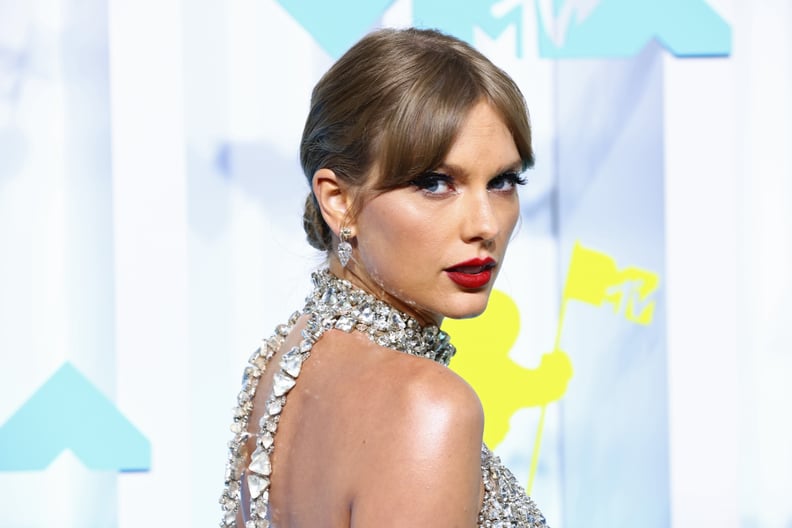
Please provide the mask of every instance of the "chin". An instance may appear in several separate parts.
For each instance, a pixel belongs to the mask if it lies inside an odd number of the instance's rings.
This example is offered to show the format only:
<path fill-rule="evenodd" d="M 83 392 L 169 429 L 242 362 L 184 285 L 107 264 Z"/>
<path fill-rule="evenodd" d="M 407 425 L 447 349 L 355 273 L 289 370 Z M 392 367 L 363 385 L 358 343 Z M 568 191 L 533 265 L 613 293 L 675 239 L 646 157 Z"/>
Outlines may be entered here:
<path fill-rule="evenodd" d="M 467 319 L 476 317 L 482 314 L 485 310 L 487 306 L 490 292 L 488 291 L 475 294 L 465 294 L 468 298 L 463 302 L 455 303 L 447 308 L 443 316 L 452 319 Z"/>

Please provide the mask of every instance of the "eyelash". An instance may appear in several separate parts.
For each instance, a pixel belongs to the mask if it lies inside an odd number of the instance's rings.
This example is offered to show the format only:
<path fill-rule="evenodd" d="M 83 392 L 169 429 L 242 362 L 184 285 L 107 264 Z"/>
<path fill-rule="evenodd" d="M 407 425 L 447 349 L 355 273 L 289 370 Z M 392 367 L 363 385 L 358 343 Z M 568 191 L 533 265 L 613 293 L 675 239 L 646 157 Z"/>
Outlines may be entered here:
<path fill-rule="evenodd" d="M 441 183 L 446 184 L 449 188 L 453 188 L 453 184 L 454 178 L 445 174 L 434 172 L 428 172 L 409 182 L 413 186 L 431 196 L 438 196 L 450 191 L 440 192 L 433 191 L 429 189 Z M 498 192 L 511 192 L 519 185 L 525 185 L 528 181 L 523 175 L 517 172 L 512 171 L 500 174 L 488 182 L 487 188 Z M 512 188 L 505 191 L 501 191 L 492 185 L 503 182 L 510 184 Z"/>
<path fill-rule="evenodd" d="M 517 186 L 525 185 L 527 182 L 527 178 L 520 173 L 516 172 L 507 172 L 498 176 L 489 182 L 488 188 L 493 182 L 500 181 L 504 181 L 512 185 L 513 189 Z"/>
<path fill-rule="evenodd" d="M 430 190 L 430 188 L 440 183 L 444 183 L 452 188 L 453 178 L 444 174 L 432 172 L 428 172 L 409 182 L 413 186 L 414 186 L 428 194 L 440 194 Z"/>

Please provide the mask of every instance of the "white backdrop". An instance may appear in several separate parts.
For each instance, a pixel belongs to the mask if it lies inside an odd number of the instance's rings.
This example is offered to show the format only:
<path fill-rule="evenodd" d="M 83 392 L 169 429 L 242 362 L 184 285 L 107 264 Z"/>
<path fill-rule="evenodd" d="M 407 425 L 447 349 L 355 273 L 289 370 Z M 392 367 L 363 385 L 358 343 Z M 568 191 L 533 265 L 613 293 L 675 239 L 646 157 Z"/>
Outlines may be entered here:
<path fill-rule="evenodd" d="M 204 526 L 216 523 L 231 408 L 244 362 L 258 340 L 300 304 L 307 287 L 307 275 L 322 259 L 305 244 L 300 229 L 301 205 L 307 189 L 299 171 L 296 151 L 311 88 L 334 58 L 306 25 L 276 0 L 139 1 L 0 1 L 0 526 Z M 529 367 L 553 347 L 561 289 L 574 239 L 609 253 L 622 265 L 645 266 L 662 275 L 655 322 L 647 331 L 614 325 L 611 342 L 590 328 L 610 310 L 576 306 L 564 340 L 576 369 L 567 399 L 551 405 L 534 494 L 554 527 L 582 527 L 581 512 L 600 510 L 616 524 L 686 527 L 706 526 L 788 528 L 792 522 L 792 427 L 786 417 L 792 398 L 792 312 L 784 305 L 792 290 L 792 102 L 792 4 L 785 0 L 707 2 L 731 28 L 731 56 L 677 58 L 656 43 L 624 58 L 551 59 L 540 56 L 538 38 L 549 2 L 488 2 L 504 13 L 521 4 L 520 17 L 497 30 L 471 26 L 474 43 L 517 79 L 531 107 L 538 162 L 522 195 L 523 221 L 498 286 L 518 302 L 523 330 L 511 356 Z M 67 431 L 46 429 L 46 414 L 25 431 L 12 420 L 62 364 L 69 362 L 151 442 L 150 468 L 132 473 L 91 469 L 68 449 L 42 470 L 8 470 L 14 461 L 33 459 Z M 572 464 L 591 447 L 569 416 L 593 411 L 573 398 L 580 388 L 609 378 L 636 392 L 652 382 L 649 418 L 618 434 L 653 439 L 622 458 L 653 461 L 651 477 L 634 485 L 657 498 L 633 506 L 654 518 L 626 517 L 622 461 L 604 451 L 596 466 Z M 497 450 L 525 481 L 537 409 L 516 413 L 509 435 Z M 417 5 L 426 13 L 428 2 L 385 1 L 368 26 L 413 24 Z M 609 418 L 640 416 L 641 407 L 626 398 L 613 405 Z M 628 351 L 641 349 L 652 361 L 632 364 Z M 590 502 L 569 502 L 575 489 L 586 490 Z M 580 356 L 586 342 L 605 355 Z M 84 411 L 74 428 L 86 431 Z M 607 525 L 591 516 L 586 526 Z"/>

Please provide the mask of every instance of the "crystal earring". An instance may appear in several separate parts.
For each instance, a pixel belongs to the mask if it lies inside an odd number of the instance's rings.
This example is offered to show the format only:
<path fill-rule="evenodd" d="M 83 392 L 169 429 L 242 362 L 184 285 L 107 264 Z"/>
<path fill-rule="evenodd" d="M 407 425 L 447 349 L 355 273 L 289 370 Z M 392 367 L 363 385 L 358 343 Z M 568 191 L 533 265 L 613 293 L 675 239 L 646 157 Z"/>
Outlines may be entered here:
<path fill-rule="evenodd" d="M 345 268 L 352 254 L 352 247 L 348 240 L 352 235 L 352 230 L 348 227 L 342 227 L 339 232 L 339 238 L 340 240 L 337 249 L 337 255 L 342 266 Z"/>

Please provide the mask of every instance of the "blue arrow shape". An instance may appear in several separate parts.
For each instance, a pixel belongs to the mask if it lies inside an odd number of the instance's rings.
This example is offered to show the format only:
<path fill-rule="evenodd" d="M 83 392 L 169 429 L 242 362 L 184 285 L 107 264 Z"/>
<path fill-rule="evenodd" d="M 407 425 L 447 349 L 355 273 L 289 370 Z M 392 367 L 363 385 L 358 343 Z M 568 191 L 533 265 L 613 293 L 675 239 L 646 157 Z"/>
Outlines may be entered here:
<path fill-rule="evenodd" d="M 150 469 L 151 450 L 150 443 L 118 410 L 115 405 L 70 363 L 65 362 L 0 429 L 0 471 L 32 471 L 45 469 L 63 451 L 69 449 L 90 469 L 104 471 L 145 471 Z"/>
<path fill-rule="evenodd" d="M 303 0 L 276 0 L 280 5 L 301 25 L 310 33 L 320 46 L 334 58 L 340 57 L 346 50 L 366 33 L 394 0 L 345 0 L 310 2 Z"/>
<path fill-rule="evenodd" d="M 703 0 L 666 0 L 662 2 L 655 0 L 599 0 L 594 8 L 585 17 L 573 18 L 559 44 L 554 43 L 543 24 L 538 24 L 538 37 L 540 56 L 547 58 L 610 58 L 629 57 L 638 54 L 651 40 L 657 40 L 670 52 L 678 57 L 695 56 L 728 56 L 731 51 L 731 27 Z M 542 13 L 537 2 L 537 19 L 542 20 Z M 555 11 L 560 12 L 562 5 L 573 1 L 567 0 Z"/>

